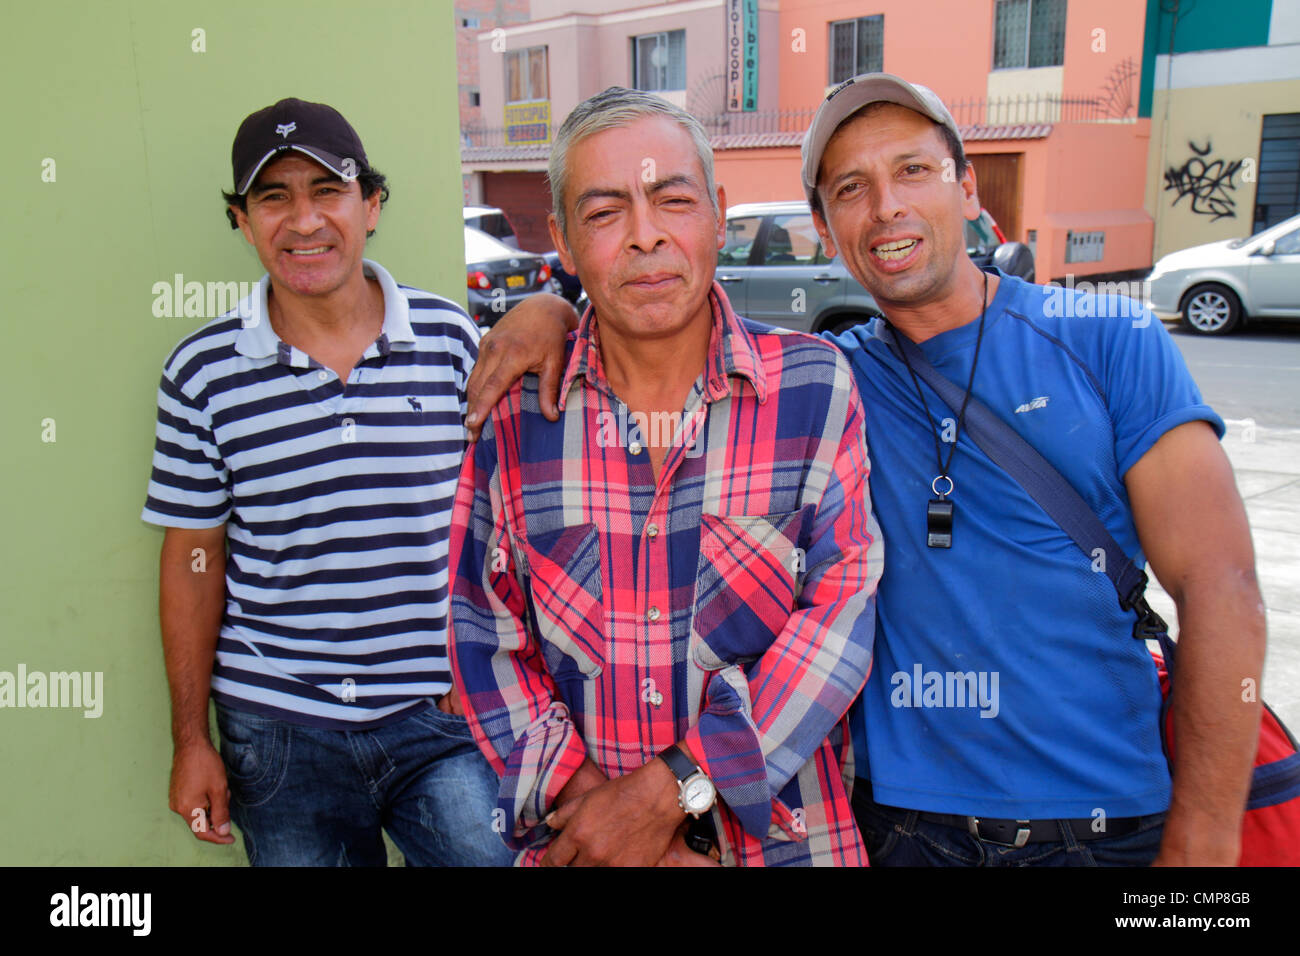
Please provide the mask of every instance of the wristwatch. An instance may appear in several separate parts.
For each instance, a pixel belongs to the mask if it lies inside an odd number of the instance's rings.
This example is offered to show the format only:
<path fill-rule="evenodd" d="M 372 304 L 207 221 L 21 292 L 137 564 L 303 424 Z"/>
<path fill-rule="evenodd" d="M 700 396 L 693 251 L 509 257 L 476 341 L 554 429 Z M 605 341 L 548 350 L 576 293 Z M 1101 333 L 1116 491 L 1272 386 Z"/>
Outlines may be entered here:
<path fill-rule="evenodd" d="M 658 755 L 665 762 L 677 779 L 679 790 L 678 803 L 682 810 L 697 819 L 713 807 L 717 798 L 716 788 L 708 777 L 678 745 L 674 744 Z"/>

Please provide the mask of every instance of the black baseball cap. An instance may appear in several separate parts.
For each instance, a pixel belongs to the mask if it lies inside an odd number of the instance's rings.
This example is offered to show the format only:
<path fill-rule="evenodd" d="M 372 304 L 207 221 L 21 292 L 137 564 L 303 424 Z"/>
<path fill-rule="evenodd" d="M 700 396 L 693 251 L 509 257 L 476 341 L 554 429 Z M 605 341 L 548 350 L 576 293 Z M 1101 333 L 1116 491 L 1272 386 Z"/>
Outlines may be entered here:
<path fill-rule="evenodd" d="M 238 129 L 232 148 L 232 162 L 235 192 L 244 196 L 263 167 L 280 153 L 292 150 L 305 154 L 349 182 L 370 168 L 360 138 L 352 127 L 338 111 L 328 105 L 287 98 L 246 117 Z"/>

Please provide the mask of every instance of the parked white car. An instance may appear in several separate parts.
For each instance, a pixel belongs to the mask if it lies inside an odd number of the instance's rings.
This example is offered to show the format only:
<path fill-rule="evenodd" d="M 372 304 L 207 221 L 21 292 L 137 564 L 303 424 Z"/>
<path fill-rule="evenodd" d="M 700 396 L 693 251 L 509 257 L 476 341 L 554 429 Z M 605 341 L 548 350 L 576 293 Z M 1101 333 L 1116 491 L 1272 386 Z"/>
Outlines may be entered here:
<path fill-rule="evenodd" d="M 1148 277 L 1148 306 L 1160 312 L 1181 313 L 1184 325 L 1193 332 L 1209 335 L 1226 334 L 1250 319 L 1277 318 L 1300 318 L 1300 214 L 1244 239 L 1223 240 L 1186 249 L 1161 257 Z"/>
<path fill-rule="evenodd" d="M 515 249 L 520 249 L 515 229 L 505 212 L 495 206 L 463 206 L 464 225 L 480 231 Z"/>

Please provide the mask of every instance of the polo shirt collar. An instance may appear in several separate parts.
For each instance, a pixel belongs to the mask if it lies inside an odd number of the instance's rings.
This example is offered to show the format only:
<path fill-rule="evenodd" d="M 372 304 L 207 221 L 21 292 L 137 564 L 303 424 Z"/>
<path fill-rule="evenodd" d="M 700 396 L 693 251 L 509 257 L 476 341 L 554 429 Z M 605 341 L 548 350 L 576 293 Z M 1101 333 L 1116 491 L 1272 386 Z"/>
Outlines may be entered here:
<path fill-rule="evenodd" d="M 737 376 L 749 381 L 761 405 L 766 401 L 768 389 L 767 376 L 751 333 L 734 313 L 724 290 L 715 279 L 709 295 L 713 323 L 705 369 L 704 395 L 706 401 L 716 401 L 731 394 L 730 377 Z M 594 307 L 589 306 L 580 323 L 573 348 L 560 389 L 559 406 L 563 411 L 569 391 L 581 379 L 594 388 L 613 394 L 606 380 L 599 349 L 598 330 Z"/>
<path fill-rule="evenodd" d="M 295 350 L 277 336 L 268 319 L 268 302 L 269 274 L 264 274 L 249 296 L 239 303 L 237 314 L 244 324 L 235 341 L 235 349 L 240 354 L 253 359 L 275 358 L 283 364 L 293 364 L 292 357 Z M 408 301 L 390 274 L 376 262 L 363 258 L 363 275 L 377 279 L 380 283 L 385 308 L 384 321 L 380 336 L 366 353 L 376 350 L 380 354 L 385 354 L 393 347 L 414 347 L 415 337 L 411 326 Z"/>

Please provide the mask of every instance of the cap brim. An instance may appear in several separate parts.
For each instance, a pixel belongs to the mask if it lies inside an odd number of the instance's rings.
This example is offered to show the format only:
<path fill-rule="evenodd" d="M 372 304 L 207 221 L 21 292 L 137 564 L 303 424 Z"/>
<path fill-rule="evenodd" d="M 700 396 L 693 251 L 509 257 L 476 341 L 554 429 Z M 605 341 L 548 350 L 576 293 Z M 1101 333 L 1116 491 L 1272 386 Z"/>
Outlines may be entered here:
<path fill-rule="evenodd" d="M 289 144 L 270 150 L 245 177 L 244 181 L 236 186 L 237 195 L 246 195 L 260 172 L 274 157 L 289 151 L 297 151 L 305 154 L 347 182 L 356 178 L 358 167 L 346 172 L 345 160 L 326 151 L 298 144 Z"/>

